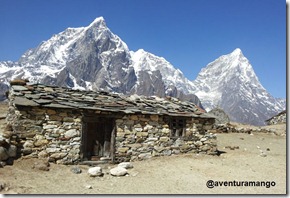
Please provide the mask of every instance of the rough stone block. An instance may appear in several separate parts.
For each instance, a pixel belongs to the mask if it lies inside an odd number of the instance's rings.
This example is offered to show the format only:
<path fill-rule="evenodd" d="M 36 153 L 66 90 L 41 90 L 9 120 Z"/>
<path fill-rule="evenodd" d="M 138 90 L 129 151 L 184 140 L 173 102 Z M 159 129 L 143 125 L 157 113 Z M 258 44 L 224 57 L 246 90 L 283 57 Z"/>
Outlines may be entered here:
<path fill-rule="evenodd" d="M 60 159 L 64 158 L 67 154 L 68 153 L 55 153 L 53 154 L 49 157 L 56 159 Z"/>
<path fill-rule="evenodd" d="M 168 128 L 163 128 L 161 132 L 165 134 L 166 134 L 170 133 L 170 129 Z"/>
<path fill-rule="evenodd" d="M 56 111 L 51 109 L 48 109 L 47 112 L 47 114 L 52 115 L 56 114 Z"/>
<path fill-rule="evenodd" d="M 159 118 L 159 116 L 157 115 L 150 115 L 150 119 L 153 121 L 154 121 L 158 122 Z"/>
<path fill-rule="evenodd" d="M 125 153 L 130 149 L 128 147 L 121 147 L 116 150 L 121 153 Z"/>
<path fill-rule="evenodd" d="M 125 137 L 126 134 L 122 132 L 117 132 L 116 136 L 117 134 L 117 137 Z"/>
<path fill-rule="evenodd" d="M 43 129 L 50 129 L 57 128 L 57 125 L 45 125 L 44 124 Z"/>
<path fill-rule="evenodd" d="M 47 145 L 49 143 L 48 140 L 44 139 L 38 139 L 40 140 L 36 140 L 34 143 L 34 146 L 39 147 L 41 147 Z"/>
<path fill-rule="evenodd" d="M 167 142 L 171 139 L 168 137 L 160 137 L 159 140 L 161 142 Z"/>
<path fill-rule="evenodd" d="M 131 115 L 130 118 L 132 120 L 138 120 L 138 116 L 136 115 Z"/>
<path fill-rule="evenodd" d="M 148 132 L 137 132 L 136 135 L 138 137 L 147 137 L 148 136 Z"/>
<path fill-rule="evenodd" d="M 4 161 L 8 159 L 9 157 L 8 153 L 7 155 L 7 151 L 4 147 L 0 147 L 0 161 Z"/>
<path fill-rule="evenodd" d="M 170 150 L 164 150 L 163 149 L 162 154 L 166 156 L 170 156 L 172 153 L 172 151 Z"/>
<path fill-rule="evenodd" d="M 48 118 L 51 120 L 56 121 L 62 121 L 63 118 L 60 116 L 56 115 L 52 115 Z"/>
<path fill-rule="evenodd" d="M 195 145 L 199 147 L 203 145 L 204 144 L 200 141 L 196 141 L 195 144 Z"/>
<path fill-rule="evenodd" d="M 144 130 L 140 127 L 141 128 L 137 127 L 139 128 L 134 128 L 135 131 L 140 132 Z"/>
<path fill-rule="evenodd" d="M 71 129 L 67 131 L 66 131 L 64 135 L 65 135 L 66 138 L 70 138 L 75 137 L 80 134 L 79 133 L 76 129 Z"/>
<path fill-rule="evenodd" d="M 46 148 L 46 152 L 49 153 L 53 153 L 60 152 L 60 148 Z"/>
<path fill-rule="evenodd" d="M 47 158 L 49 156 L 47 152 L 44 150 L 43 150 L 39 152 L 38 155 L 39 158 Z"/>
<path fill-rule="evenodd" d="M 148 159 L 152 157 L 151 153 L 142 153 L 138 155 L 138 157 L 141 161 L 142 160 Z"/>
<path fill-rule="evenodd" d="M 69 115 L 65 112 L 62 112 L 58 114 L 59 116 L 63 117 L 67 117 Z"/>
<path fill-rule="evenodd" d="M 117 133 L 121 133 L 125 131 L 121 128 L 119 127 L 118 127 L 117 128 Z"/>
<path fill-rule="evenodd" d="M 74 122 L 74 119 L 71 117 L 64 117 L 63 120 L 63 122 Z"/>

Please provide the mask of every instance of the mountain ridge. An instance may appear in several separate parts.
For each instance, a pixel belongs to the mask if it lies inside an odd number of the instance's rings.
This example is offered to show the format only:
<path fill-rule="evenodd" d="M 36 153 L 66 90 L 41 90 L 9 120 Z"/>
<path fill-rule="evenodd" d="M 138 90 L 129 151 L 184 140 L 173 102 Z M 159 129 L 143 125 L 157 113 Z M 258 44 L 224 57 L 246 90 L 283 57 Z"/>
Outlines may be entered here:
<path fill-rule="evenodd" d="M 263 88 L 255 74 L 252 67 L 247 59 L 243 55 L 241 49 L 238 48 L 228 55 L 223 55 L 203 68 L 195 80 L 193 81 L 188 80 L 181 71 L 168 62 L 166 59 L 140 49 L 135 52 L 129 50 L 127 44 L 123 41 L 108 28 L 103 17 L 98 17 L 86 27 L 72 28 L 68 28 L 58 34 L 56 34 L 46 41 L 41 42 L 36 48 L 28 50 L 23 54 L 17 62 L 5 61 L 0 62 L 0 99 L 4 99 L 5 92 L 9 86 L 9 81 L 15 78 L 27 78 L 34 83 L 41 83 L 50 85 L 65 86 L 70 88 L 94 90 L 103 90 L 126 94 L 135 94 L 148 96 L 155 95 L 162 97 L 167 96 L 177 97 L 182 100 L 188 100 L 208 110 L 219 105 L 226 106 L 223 101 L 227 101 L 227 104 L 240 107 L 239 98 L 246 92 L 239 93 L 231 87 L 231 83 L 237 84 L 241 83 L 245 83 L 253 88 L 249 92 L 253 90 L 259 91 L 263 90 L 264 95 L 255 95 L 258 97 L 263 96 L 271 102 L 276 104 L 276 107 L 271 106 L 269 116 L 283 107 L 277 107 L 277 103 L 283 103 L 283 100 L 275 101 L 271 95 Z M 234 108 L 226 109 L 232 119 L 248 122 L 249 118 L 253 120 L 251 113 L 243 112 L 244 114 L 251 115 L 247 119 L 237 118 L 236 115 L 242 113 Z M 249 106 L 254 105 L 259 105 L 262 101 L 260 100 L 255 103 L 253 101 L 245 100 Z M 254 122 L 262 125 L 262 119 L 267 120 L 259 114 L 259 120 Z M 213 74 L 207 72 L 210 67 L 215 67 Z M 241 81 L 227 79 L 242 76 L 246 79 L 236 78 Z M 246 65 L 247 71 L 238 65 Z M 221 62 L 219 68 L 215 61 Z M 257 109 L 251 106 L 252 111 Z M 235 102 L 229 101 L 229 99 L 237 101 Z M 218 84 L 213 82 L 219 80 Z M 234 75 L 235 72 L 241 75 Z M 229 69 L 232 73 L 228 74 Z M 218 87 L 222 85 L 225 87 Z"/>

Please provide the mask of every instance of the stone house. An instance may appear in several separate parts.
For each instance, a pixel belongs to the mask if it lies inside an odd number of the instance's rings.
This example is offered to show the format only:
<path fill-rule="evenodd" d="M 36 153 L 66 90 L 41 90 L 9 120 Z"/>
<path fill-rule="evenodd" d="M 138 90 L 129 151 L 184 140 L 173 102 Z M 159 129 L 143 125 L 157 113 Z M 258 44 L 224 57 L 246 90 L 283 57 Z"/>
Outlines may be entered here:
<path fill-rule="evenodd" d="M 265 121 L 267 124 L 268 125 L 272 125 L 286 123 L 287 121 L 287 111 L 285 110 L 276 115 L 272 117 Z"/>
<path fill-rule="evenodd" d="M 211 133 L 214 118 L 210 117 L 201 109 L 191 102 L 182 102 L 175 98 L 143 97 L 135 95 L 128 96 L 112 93 L 75 90 L 66 88 L 36 84 L 31 84 L 21 81 L 12 81 L 8 95 L 9 101 L 9 110 L 6 120 L 10 129 L 2 136 L 11 144 L 17 146 L 20 155 L 42 158 L 48 158 L 50 162 L 65 164 L 71 164 L 89 161 L 102 161 L 115 162 L 142 160 L 156 156 L 160 156 L 191 152 L 195 153 L 216 154 L 216 136 Z"/>

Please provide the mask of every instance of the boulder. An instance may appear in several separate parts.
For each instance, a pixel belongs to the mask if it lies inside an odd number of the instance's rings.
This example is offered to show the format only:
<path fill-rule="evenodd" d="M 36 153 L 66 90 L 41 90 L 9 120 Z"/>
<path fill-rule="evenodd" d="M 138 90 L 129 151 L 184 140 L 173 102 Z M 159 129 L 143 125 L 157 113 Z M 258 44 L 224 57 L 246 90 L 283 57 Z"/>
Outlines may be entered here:
<path fill-rule="evenodd" d="M 0 147 L 0 161 L 4 161 L 8 159 L 9 157 L 9 156 L 6 149 L 4 147 Z"/>
<path fill-rule="evenodd" d="M 71 168 L 71 171 L 76 174 L 79 174 L 83 171 L 77 166 L 75 166 Z"/>
<path fill-rule="evenodd" d="M 216 108 L 212 109 L 212 110 L 208 112 L 208 114 L 215 117 L 216 118 L 215 120 L 215 124 L 226 124 L 230 122 L 229 116 L 227 115 L 223 109 L 219 108 Z"/>
<path fill-rule="evenodd" d="M 88 171 L 89 176 L 93 177 L 102 176 L 103 176 L 102 169 L 101 167 L 91 167 L 93 168 L 89 168 Z"/>
<path fill-rule="evenodd" d="M 110 170 L 110 174 L 114 176 L 126 176 L 124 175 L 128 174 L 127 169 L 126 169 L 122 167 L 118 167 L 120 166 L 116 167 Z"/>
<path fill-rule="evenodd" d="M 16 157 L 17 153 L 17 147 L 14 145 L 10 145 L 10 146 L 7 151 L 8 156 L 11 157 Z"/>

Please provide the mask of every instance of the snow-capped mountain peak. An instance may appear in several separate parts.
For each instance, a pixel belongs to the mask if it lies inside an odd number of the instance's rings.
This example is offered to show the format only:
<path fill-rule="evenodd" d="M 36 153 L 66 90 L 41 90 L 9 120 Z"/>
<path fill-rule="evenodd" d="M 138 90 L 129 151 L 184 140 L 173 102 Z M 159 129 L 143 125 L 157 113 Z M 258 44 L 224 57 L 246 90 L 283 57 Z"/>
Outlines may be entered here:
<path fill-rule="evenodd" d="M 273 116 L 276 113 L 283 110 L 282 105 L 266 91 L 259 81 L 249 61 L 243 54 L 241 50 L 238 48 L 226 55 L 221 56 L 214 61 L 210 63 L 204 68 L 203 68 L 194 82 L 195 87 L 197 87 L 196 94 L 199 97 L 207 111 L 208 111 L 218 106 L 224 109 L 228 113 L 232 120 L 242 122 L 254 124 L 263 125 L 265 120 L 269 117 Z"/>
<path fill-rule="evenodd" d="M 93 27 L 93 26 L 101 28 L 99 27 L 102 27 L 107 28 L 105 20 L 103 17 L 104 16 L 99 16 L 101 17 L 98 17 L 91 23 L 90 24 L 87 28 Z"/>
<path fill-rule="evenodd" d="M 113 34 L 107 26 L 103 17 L 98 17 L 86 27 L 68 28 L 58 34 L 53 35 L 50 39 L 39 44 L 36 48 L 28 50 L 17 62 L 6 61 L 0 62 L 0 100 L 5 99 L 5 92 L 9 87 L 9 81 L 16 78 L 27 78 L 30 82 L 61 86 L 78 89 L 103 90 L 127 94 L 136 94 L 150 96 L 154 95 L 159 97 L 170 96 L 176 97 L 182 100 L 187 100 L 195 103 L 201 107 L 204 106 L 208 110 L 218 106 L 224 109 L 234 121 L 258 124 L 262 124 L 267 119 L 285 108 L 285 103 L 272 97 L 261 85 L 250 63 L 239 48 L 229 54 L 221 56 L 203 68 L 194 82 L 189 81 L 180 70 L 176 68 L 164 58 L 155 55 L 142 49 L 135 52 L 129 50 L 128 46 L 117 35 Z M 196 95 L 202 100 L 202 106 L 199 99 Z"/>
<path fill-rule="evenodd" d="M 176 87 L 181 91 L 187 94 L 193 91 L 192 85 L 193 86 L 192 82 L 187 79 L 179 69 L 177 69 L 169 62 L 162 57 L 157 56 L 151 53 L 147 52 L 142 49 L 137 50 L 139 51 L 133 52 L 131 50 L 132 62 L 133 66 L 136 73 L 137 77 L 141 75 L 145 72 L 151 74 L 155 73 L 154 76 L 159 76 L 164 83 L 165 89 L 169 91 L 170 91 L 169 87 L 171 86 L 175 86 Z"/>
<path fill-rule="evenodd" d="M 242 55 L 242 52 L 240 48 L 236 48 L 233 52 L 230 53 L 231 56 L 238 56 Z"/>

